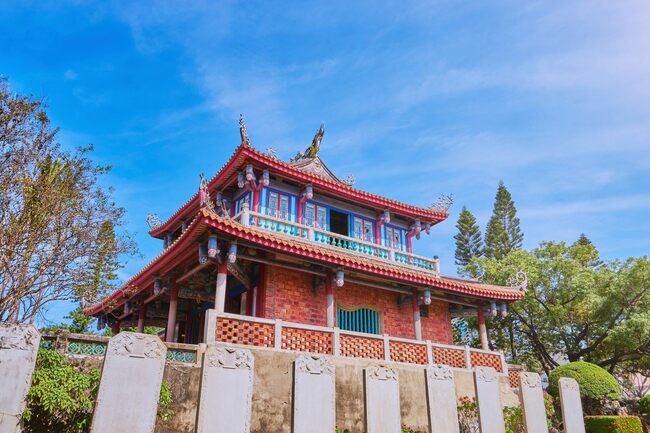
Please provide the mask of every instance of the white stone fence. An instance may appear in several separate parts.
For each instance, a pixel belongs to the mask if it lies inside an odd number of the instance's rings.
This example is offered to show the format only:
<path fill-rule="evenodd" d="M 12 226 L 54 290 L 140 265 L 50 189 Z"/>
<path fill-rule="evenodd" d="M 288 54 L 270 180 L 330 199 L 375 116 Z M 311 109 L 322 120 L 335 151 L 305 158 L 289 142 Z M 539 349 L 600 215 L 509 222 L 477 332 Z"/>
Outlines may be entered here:
<path fill-rule="evenodd" d="M 218 313 L 214 310 L 208 310 L 206 322 L 206 343 L 218 342 L 328 355 L 381 360 L 404 363 L 426 365 L 441 364 L 460 369 L 472 369 L 476 367 L 492 367 L 499 373 L 508 375 L 508 368 L 502 353 L 461 346 L 448 345 L 426 341 L 416 340 L 342 330 L 336 327 L 332 328 L 294 323 L 275 319 L 265 319 L 227 313 Z"/>

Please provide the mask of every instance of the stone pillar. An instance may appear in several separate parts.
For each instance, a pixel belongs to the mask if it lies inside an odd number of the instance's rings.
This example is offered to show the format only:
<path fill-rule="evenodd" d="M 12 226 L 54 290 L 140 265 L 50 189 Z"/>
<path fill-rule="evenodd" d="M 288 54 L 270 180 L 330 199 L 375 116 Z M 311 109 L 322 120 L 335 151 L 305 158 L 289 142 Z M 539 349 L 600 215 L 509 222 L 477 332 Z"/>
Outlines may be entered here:
<path fill-rule="evenodd" d="M 301 354 L 296 359 L 294 366 L 293 422 L 293 433 L 331 433 L 336 431 L 335 386 L 335 368 L 330 357 L 324 356 Z"/>
<path fill-rule="evenodd" d="M 3 322 L 0 327 L 0 433 L 20 433 L 21 429 L 20 423 L 26 404 L 26 397 L 30 387 L 40 341 L 40 335 L 33 325 L 26 325 Z"/>
<path fill-rule="evenodd" d="M 484 350 L 489 350 L 489 347 L 484 313 L 482 304 L 477 307 L 478 324 L 481 343 L 481 348 Z"/>
<path fill-rule="evenodd" d="M 426 368 L 426 372 L 428 412 L 429 416 L 429 423 L 432 428 L 433 433 L 459 433 L 459 428 L 457 406 L 457 399 L 452 369 L 445 365 L 433 365 Z"/>
<path fill-rule="evenodd" d="M 237 349 L 221 345 L 209 345 L 203 357 L 202 377 L 199 404 L 197 416 L 196 433 L 250 433 L 254 359 L 250 351 L 246 349 Z"/>
<path fill-rule="evenodd" d="M 214 309 L 219 313 L 223 313 L 225 310 L 225 302 L 227 283 L 227 276 L 228 272 L 226 263 L 222 263 L 218 265 L 217 270 L 216 292 L 215 295 L 215 305 Z"/>
<path fill-rule="evenodd" d="M 474 384 L 479 416 L 479 424 L 481 433 L 505 433 L 505 428 L 502 405 L 500 399 L 500 391 L 498 378 L 496 370 L 491 367 L 476 367 L 474 373 Z"/>
<path fill-rule="evenodd" d="M 160 389 L 162 383 L 167 349 L 157 336 L 126 332 L 122 332 L 109 340 L 103 366 L 101 379 L 91 427 L 91 433 L 111 433 L 118 432 L 141 433 L 153 433 L 155 425 Z"/>
<path fill-rule="evenodd" d="M 413 289 L 412 299 L 412 303 L 414 326 L 414 334 L 416 340 L 422 340 L 421 320 L 420 315 L 420 310 L 418 296 L 418 291 Z"/>
<path fill-rule="evenodd" d="M 171 290 L 169 308 L 165 339 L 166 342 L 174 342 L 176 327 L 177 306 L 178 302 L 178 285 L 174 284 Z"/>
<path fill-rule="evenodd" d="M 563 377 L 559 379 L 559 385 L 560 402 L 565 433 L 585 433 L 585 429 L 582 406 L 578 384 L 576 380 L 572 378 Z"/>
<path fill-rule="evenodd" d="M 531 373 L 523 372 L 519 374 L 519 380 L 520 390 L 519 395 L 523 416 L 523 421 L 526 433 L 549 433 L 548 427 L 542 385 L 540 376 L 536 373 Z"/>
<path fill-rule="evenodd" d="M 138 334 L 139 333 L 144 333 L 145 322 L 146 310 L 146 306 L 144 302 L 144 300 L 140 301 L 139 311 L 137 329 Z"/>
<path fill-rule="evenodd" d="M 365 389 L 366 433 L 395 433 L 401 431 L 401 418 L 398 373 L 392 367 L 386 366 L 369 366 L 364 371 Z"/>
<path fill-rule="evenodd" d="M 327 327 L 335 327 L 335 315 L 334 296 L 334 292 L 332 282 L 332 275 L 330 271 L 328 271 L 325 278 L 326 300 L 327 309 L 326 313 L 327 323 Z"/>

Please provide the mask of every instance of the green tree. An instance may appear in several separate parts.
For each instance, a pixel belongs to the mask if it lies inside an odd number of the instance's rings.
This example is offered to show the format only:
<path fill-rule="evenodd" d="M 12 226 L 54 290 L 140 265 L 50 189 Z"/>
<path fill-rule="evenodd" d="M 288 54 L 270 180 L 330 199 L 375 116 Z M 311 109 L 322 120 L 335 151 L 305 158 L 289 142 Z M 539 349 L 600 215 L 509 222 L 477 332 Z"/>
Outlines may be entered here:
<path fill-rule="evenodd" d="M 479 257 L 482 253 L 482 243 L 481 234 L 475 218 L 471 212 L 464 206 L 461 211 L 456 226 L 459 232 L 453 237 L 456 241 L 455 259 L 455 263 L 459 266 L 461 271 L 468 265 L 473 257 Z"/>
<path fill-rule="evenodd" d="M 97 165 L 89 159 L 90 147 L 70 151 L 63 148 L 57 141 L 58 129 L 51 127 L 43 101 L 12 92 L 5 81 L 0 80 L 0 193 L 0 306 L 0 321 L 31 322 L 52 302 L 75 300 L 83 302 L 93 302 L 115 286 L 120 255 L 135 253 L 135 245 L 124 231 L 116 232 L 124 223 L 124 209 L 116 206 L 110 196 L 111 190 L 100 186 L 100 180 L 111 168 Z"/>
<path fill-rule="evenodd" d="M 632 362 L 640 362 L 650 356 L 650 259 L 644 257 L 618 261 L 600 262 L 597 249 L 590 243 L 578 242 L 570 246 L 562 242 L 545 242 L 531 252 L 513 251 L 501 260 L 490 258 L 475 258 L 469 266 L 484 282 L 505 285 L 520 271 L 526 272 L 528 289 L 522 300 L 511 305 L 510 314 L 514 324 L 514 345 L 522 360 L 538 364 L 548 372 L 558 365 L 558 359 L 565 358 L 572 362 L 583 359 L 605 368 L 611 372 Z"/>
<path fill-rule="evenodd" d="M 520 222 L 516 214 L 516 209 L 511 195 L 505 186 L 503 182 L 500 181 L 495 199 L 493 213 L 486 227 L 485 240 L 485 257 L 496 259 L 501 259 L 511 252 L 521 248 L 523 241 L 523 234 L 519 226 Z"/>

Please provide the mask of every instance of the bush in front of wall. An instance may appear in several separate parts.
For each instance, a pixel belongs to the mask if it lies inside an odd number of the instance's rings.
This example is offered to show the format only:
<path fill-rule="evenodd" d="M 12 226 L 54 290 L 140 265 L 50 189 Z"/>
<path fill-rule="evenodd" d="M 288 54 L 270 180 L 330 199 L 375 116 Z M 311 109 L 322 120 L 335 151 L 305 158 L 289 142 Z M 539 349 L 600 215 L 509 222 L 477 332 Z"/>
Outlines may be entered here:
<path fill-rule="evenodd" d="M 639 412 L 644 415 L 649 416 L 650 416 L 650 394 L 648 394 L 639 399 L 638 404 Z"/>
<path fill-rule="evenodd" d="M 642 423 L 638 417 L 630 416 L 586 416 L 585 421 L 586 433 L 643 433 Z"/>
<path fill-rule="evenodd" d="M 615 378 L 608 372 L 604 369 L 594 364 L 581 361 L 577 361 L 559 366 L 552 370 L 549 375 L 549 386 L 548 390 L 550 394 L 557 398 L 559 395 L 558 382 L 561 377 L 568 377 L 573 378 L 578 382 L 580 389 L 580 393 L 587 413 L 598 413 L 602 407 L 602 403 L 606 401 L 618 401 L 621 397 L 621 387 Z"/>

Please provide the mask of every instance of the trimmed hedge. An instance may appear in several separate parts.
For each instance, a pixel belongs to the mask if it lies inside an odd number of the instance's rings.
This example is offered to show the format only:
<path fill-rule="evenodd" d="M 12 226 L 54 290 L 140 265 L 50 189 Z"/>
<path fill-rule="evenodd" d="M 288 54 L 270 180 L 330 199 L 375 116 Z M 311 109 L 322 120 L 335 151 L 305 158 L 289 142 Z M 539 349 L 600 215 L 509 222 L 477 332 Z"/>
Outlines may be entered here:
<path fill-rule="evenodd" d="M 585 421 L 586 433 L 643 433 L 642 423 L 638 417 L 630 416 L 586 416 Z"/>
<path fill-rule="evenodd" d="M 549 386 L 548 390 L 551 395 L 558 398 L 558 381 L 560 377 L 570 377 L 575 379 L 579 384 L 581 396 L 586 399 L 595 402 L 610 400 L 618 401 L 621 397 L 621 387 L 613 376 L 604 369 L 594 364 L 581 361 L 577 361 L 559 366 L 552 370 L 549 375 Z"/>
<path fill-rule="evenodd" d="M 639 400 L 638 404 L 640 413 L 650 416 L 650 394 L 647 394 Z"/>

